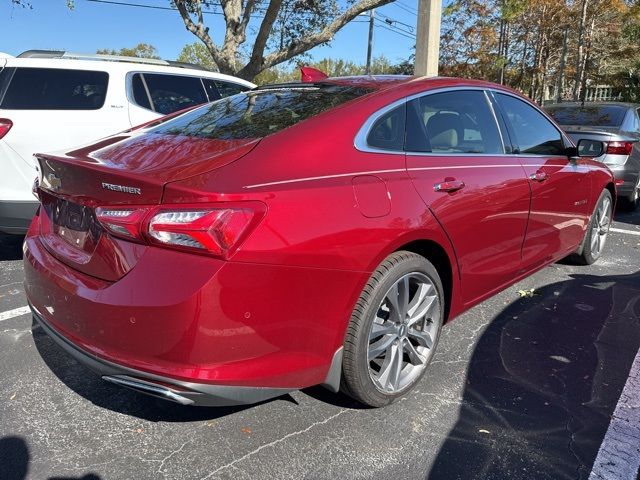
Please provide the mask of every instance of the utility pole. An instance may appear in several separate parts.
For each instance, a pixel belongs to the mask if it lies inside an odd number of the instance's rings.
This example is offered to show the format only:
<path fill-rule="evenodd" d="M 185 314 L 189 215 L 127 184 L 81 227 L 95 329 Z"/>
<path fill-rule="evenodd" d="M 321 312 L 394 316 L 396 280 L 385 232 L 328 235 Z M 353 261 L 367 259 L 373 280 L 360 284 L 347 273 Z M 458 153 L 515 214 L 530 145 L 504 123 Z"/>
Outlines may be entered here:
<path fill-rule="evenodd" d="M 371 74 L 371 64 L 373 44 L 374 34 L 375 9 L 371 9 L 370 12 L 369 28 L 368 39 L 368 45 L 366 65 L 366 74 L 369 75 Z"/>
<path fill-rule="evenodd" d="M 440 32 L 440 28 L 442 12 L 442 0 L 419 0 L 418 8 L 415 71 L 415 76 L 430 76 L 438 76 Z"/>
<path fill-rule="evenodd" d="M 562 99 L 562 93 L 564 86 L 564 76 L 566 60 L 567 51 L 568 33 L 568 27 L 565 27 L 564 31 L 562 51 L 559 69 L 558 79 L 556 87 L 555 103 L 559 103 Z"/>

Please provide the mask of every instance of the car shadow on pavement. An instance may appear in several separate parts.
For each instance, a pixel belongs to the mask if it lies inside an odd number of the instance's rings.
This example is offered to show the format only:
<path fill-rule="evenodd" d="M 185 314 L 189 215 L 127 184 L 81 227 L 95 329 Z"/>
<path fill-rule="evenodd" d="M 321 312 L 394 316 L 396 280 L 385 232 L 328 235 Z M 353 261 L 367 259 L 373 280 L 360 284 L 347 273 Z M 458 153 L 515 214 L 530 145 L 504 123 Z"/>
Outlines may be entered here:
<path fill-rule="evenodd" d="M 22 480 L 26 479 L 29 472 L 29 465 L 31 457 L 27 443 L 23 438 L 15 436 L 8 436 L 0 438 L 0 480 Z M 97 474 L 90 473 L 79 477 L 58 476 L 48 477 L 48 480 L 101 480 Z"/>
<path fill-rule="evenodd" d="M 630 225 L 636 226 L 640 226 L 640 207 L 633 212 L 619 208 L 617 208 L 614 217 L 614 221 Z"/>
<path fill-rule="evenodd" d="M 588 477 L 640 344 L 640 271 L 630 275 L 604 276 L 574 274 L 572 279 L 545 286 L 532 297 L 521 298 L 503 311 L 486 329 L 477 343 L 468 369 L 465 388 L 457 422 L 443 444 L 426 478 L 430 480 L 484 479 L 584 479 Z"/>
<path fill-rule="evenodd" d="M 153 422 L 190 422 L 216 419 L 279 399 L 296 403 L 294 399 L 288 394 L 256 404 L 225 407 L 203 407 L 185 406 L 172 402 L 152 397 L 123 387 L 117 386 L 102 380 L 97 374 L 80 364 L 56 344 L 42 329 L 34 320 L 32 326 L 32 334 L 36 348 L 49 369 L 68 387 L 72 390 L 69 394 L 76 394 L 80 395 L 97 406 L 116 412 Z"/>
<path fill-rule="evenodd" d="M 7 235 L 0 232 L 0 261 L 10 261 L 21 260 L 23 256 L 22 248 L 22 244 L 24 240 L 24 236 L 14 235 Z"/>

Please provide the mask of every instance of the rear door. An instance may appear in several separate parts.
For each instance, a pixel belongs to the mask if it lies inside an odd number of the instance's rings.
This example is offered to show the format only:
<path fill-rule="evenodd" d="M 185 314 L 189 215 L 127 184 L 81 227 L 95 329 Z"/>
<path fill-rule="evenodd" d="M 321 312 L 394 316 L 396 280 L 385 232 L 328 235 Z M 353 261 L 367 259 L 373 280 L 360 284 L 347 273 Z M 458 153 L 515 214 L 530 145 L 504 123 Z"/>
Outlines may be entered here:
<path fill-rule="evenodd" d="M 494 96 L 507 126 L 514 150 L 512 160 L 521 162 L 526 172 L 532 193 L 531 210 L 526 237 L 523 248 L 523 268 L 528 269 L 547 262 L 562 253 L 569 253 L 578 246 L 582 239 L 590 216 L 590 200 L 589 168 L 585 161 L 580 159 L 570 159 L 565 152 L 567 146 L 561 133 L 551 121 L 535 107 L 521 99 L 509 94 L 495 92 Z"/>
<path fill-rule="evenodd" d="M 530 201 L 530 189 L 522 167 L 517 161 L 505 154 L 502 137 L 489 101 L 483 90 L 458 90 L 428 94 L 407 103 L 407 131 L 406 154 L 408 171 L 418 192 L 442 225 L 453 243 L 461 270 L 463 301 L 468 304 L 509 282 L 520 267 L 522 244 L 524 240 Z"/>

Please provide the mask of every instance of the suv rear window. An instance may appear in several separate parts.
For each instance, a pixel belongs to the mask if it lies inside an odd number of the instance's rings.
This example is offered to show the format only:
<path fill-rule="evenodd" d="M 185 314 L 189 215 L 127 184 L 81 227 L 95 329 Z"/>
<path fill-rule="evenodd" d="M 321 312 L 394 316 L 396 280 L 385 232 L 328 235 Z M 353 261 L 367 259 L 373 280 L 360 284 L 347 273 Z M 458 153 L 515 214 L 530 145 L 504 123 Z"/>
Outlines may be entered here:
<path fill-rule="evenodd" d="M 259 138 L 275 133 L 344 103 L 353 100 L 371 91 L 366 88 L 331 85 L 318 85 L 314 86 L 298 86 L 258 89 L 228 97 L 178 117 L 149 131 L 153 133 L 221 139 Z"/>
<path fill-rule="evenodd" d="M 22 110 L 98 110 L 104 105 L 109 79 L 107 72 L 64 69 L 34 68 L 14 68 L 10 79 L 7 86 L 0 100 L 0 108 Z"/>
<path fill-rule="evenodd" d="M 561 125 L 590 126 L 617 127 L 622 124 L 626 111 L 626 107 L 615 105 L 587 105 L 585 106 L 556 106 L 547 108 L 547 112 Z"/>

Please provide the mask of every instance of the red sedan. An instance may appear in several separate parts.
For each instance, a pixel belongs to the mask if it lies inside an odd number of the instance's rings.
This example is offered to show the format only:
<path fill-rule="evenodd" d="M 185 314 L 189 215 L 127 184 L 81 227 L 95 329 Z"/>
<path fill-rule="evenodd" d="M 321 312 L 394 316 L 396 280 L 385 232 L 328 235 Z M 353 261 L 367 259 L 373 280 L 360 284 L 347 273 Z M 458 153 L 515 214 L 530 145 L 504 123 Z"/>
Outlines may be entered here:
<path fill-rule="evenodd" d="M 382 407 L 406 393 L 424 374 L 436 348 L 443 324 L 467 309 L 544 266 L 570 255 L 582 263 L 592 263 L 603 253 L 616 193 L 613 178 L 606 166 L 588 159 L 602 153 L 602 143 L 582 140 L 577 148 L 541 110 L 517 93 L 495 84 L 447 78 L 365 77 L 263 87 L 203 106 L 161 123 L 104 139 L 93 145 L 60 154 L 40 154 L 39 210 L 25 239 L 26 292 L 37 322 L 69 353 L 109 381 L 184 404 L 217 405 L 255 402 L 320 383 L 337 392 L 339 388 L 365 404 Z"/>

